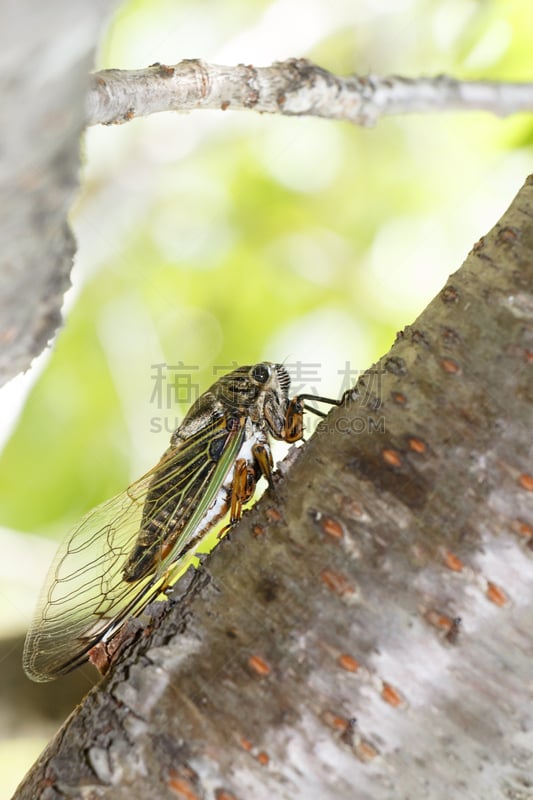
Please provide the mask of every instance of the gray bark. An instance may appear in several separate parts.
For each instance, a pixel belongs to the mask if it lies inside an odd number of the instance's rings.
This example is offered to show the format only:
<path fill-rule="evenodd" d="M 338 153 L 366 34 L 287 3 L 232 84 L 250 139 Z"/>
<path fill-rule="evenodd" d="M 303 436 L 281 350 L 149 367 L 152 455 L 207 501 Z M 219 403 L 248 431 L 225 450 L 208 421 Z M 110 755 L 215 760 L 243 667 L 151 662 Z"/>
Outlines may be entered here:
<path fill-rule="evenodd" d="M 530 177 L 502 220 L 475 246 L 462 267 L 413 325 L 406 328 L 374 371 L 364 375 L 344 408 L 335 409 L 286 473 L 209 557 L 203 569 L 179 582 L 175 601 L 153 609 L 154 621 L 145 631 L 132 627 L 133 644 L 70 719 L 16 792 L 16 798 L 218 798 L 354 800 L 531 798 L 533 794 L 533 477 L 532 473 L 533 245 L 533 181 Z"/>
<path fill-rule="evenodd" d="M 2 20 L 0 28 L 0 128 L 2 137 L 0 151 L 0 242 L 0 386 L 20 371 L 25 371 L 54 335 L 59 324 L 64 291 L 68 288 L 75 245 L 66 217 L 78 184 L 79 142 L 84 123 L 88 74 L 93 64 L 95 45 L 101 25 L 115 4 L 115 0 L 49 0 L 39 3 L 28 0 L 8 0 L 2 7 Z"/>

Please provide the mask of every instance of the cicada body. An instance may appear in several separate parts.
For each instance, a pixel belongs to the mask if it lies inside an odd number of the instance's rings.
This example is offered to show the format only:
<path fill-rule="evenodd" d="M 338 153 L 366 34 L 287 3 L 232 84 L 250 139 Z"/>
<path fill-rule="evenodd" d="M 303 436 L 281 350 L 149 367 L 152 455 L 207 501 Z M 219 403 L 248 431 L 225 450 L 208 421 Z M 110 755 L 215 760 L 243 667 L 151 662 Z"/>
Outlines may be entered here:
<path fill-rule="evenodd" d="M 204 536 L 228 514 L 230 525 L 241 517 L 243 504 L 253 497 L 257 480 L 263 475 L 271 484 L 273 463 L 269 443 L 270 437 L 292 443 L 302 438 L 303 396 L 289 400 L 290 377 L 282 365 L 265 362 L 252 366 L 241 367 L 222 377 L 195 402 L 173 435 L 169 447 L 156 467 L 120 494 L 89 512 L 62 543 L 52 564 L 25 642 L 23 663 L 26 674 L 35 681 L 48 681 L 80 665 L 94 646 L 112 638 L 127 618 L 136 615 L 174 582 L 185 557 L 194 551 Z"/>

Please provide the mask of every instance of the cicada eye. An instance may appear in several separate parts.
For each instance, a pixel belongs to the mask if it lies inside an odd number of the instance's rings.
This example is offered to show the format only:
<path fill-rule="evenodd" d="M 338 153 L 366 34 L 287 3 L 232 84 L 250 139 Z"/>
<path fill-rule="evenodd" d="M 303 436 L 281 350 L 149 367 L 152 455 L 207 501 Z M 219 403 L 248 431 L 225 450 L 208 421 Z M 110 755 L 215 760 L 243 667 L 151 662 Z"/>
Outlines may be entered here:
<path fill-rule="evenodd" d="M 254 366 L 251 372 L 252 378 L 257 382 L 261 384 L 265 384 L 269 379 L 271 375 L 271 370 L 269 366 L 265 364 L 259 364 Z"/>

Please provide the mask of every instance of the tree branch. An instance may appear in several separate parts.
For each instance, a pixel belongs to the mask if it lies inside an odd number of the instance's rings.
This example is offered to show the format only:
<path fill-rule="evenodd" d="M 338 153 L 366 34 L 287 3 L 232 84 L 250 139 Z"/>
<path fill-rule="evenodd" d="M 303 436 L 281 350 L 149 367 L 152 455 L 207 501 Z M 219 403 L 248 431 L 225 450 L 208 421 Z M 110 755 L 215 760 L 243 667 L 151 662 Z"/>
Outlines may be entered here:
<path fill-rule="evenodd" d="M 64 796 L 141 800 L 147 797 L 255 800 L 319 797 L 323 800 L 388 800 L 401 797 L 474 800 L 484 797 L 526 797 L 533 773 L 533 637 L 533 477 L 531 470 L 533 315 L 533 175 L 495 228 L 475 245 L 467 260 L 415 323 L 405 329 L 376 369 L 361 378 L 348 406 L 333 411 L 278 485 L 276 496 L 268 492 L 209 558 L 209 568 L 179 582 L 176 602 L 161 606 L 149 629 L 139 632 L 125 657 L 79 707 L 16 793 L 16 800 L 55 800 Z"/>
<path fill-rule="evenodd" d="M 338 77 L 305 59 L 291 59 L 261 68 L 242 65 L 231 67 L 208 64 L 200 60 L 186 60 L 171 66 L 156 64 L 142 70 L 106 70 L 93 74 L 87 102 L 87 125 L 123 123 L 137 117 L 163 111 L 189 111 L 197 109 L 223 109 L 250 110 L 294 116 L 307 115 L 348 121 L 365 126 L 374 125 L 380 116 L 403 113 L 484 110 L 503 116 L 520 111 L 533 111 L 533 84 L 478 81 L 459 81 L 446 76 L 413 79 L 401 77 L 358 76 Z"/>

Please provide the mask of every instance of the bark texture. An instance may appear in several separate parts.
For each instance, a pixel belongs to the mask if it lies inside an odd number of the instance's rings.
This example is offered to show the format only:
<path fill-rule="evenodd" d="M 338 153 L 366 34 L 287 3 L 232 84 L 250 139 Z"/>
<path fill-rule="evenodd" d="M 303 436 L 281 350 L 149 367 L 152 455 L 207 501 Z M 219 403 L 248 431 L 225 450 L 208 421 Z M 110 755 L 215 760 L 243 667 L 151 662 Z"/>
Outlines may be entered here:
<path fill-rule="evenodd" d="M 59 324 L 64 291 L 68 288 L 75 245 L 66 217 L 78 185 L 79 141 L 84 125 L 84 105 L 89 73 L 94 59 L 94 50 L 101 24 L 115 4 L 115 0 L 51 0 L 40 4 L 30 0 L 10 0 L 2 6 L 2 21 L 0 27 L 0 128 L 2 137 L 0 151 L 0 206 L 2 213 L 0 228 L 0 386 L 20 371 L 25 371 L 54 335 Z"/>
<path fill-rule="evenodd" d="M 157 607 L 151 627 L 136 632 L 124 657 L 88 696 L 16 792 L 16 799 L 96 798 L 277 799 L 355 800 L 532 798 L 533 788 L 533 476 L 532 471 L 533 329 L 533 179 L 529 179 L 499 224 L 476 244 L 462 267 L 413 325 L 406 328 L 374 371 L 362 377 L 345 408 L 335 409 L 278 483 L 276 496 L 269 492 L 212 554 L 202 571 L 186 576 L 176 588 L 176 601 Z"/>

